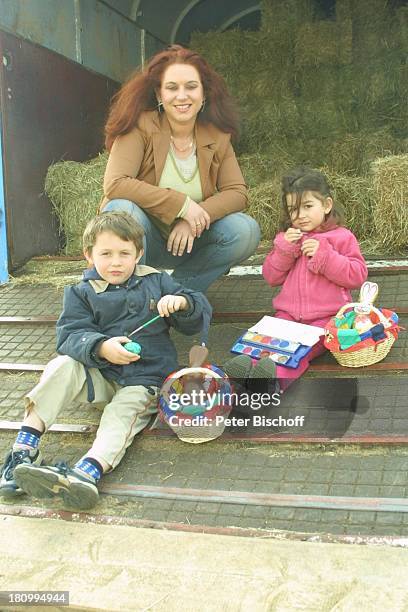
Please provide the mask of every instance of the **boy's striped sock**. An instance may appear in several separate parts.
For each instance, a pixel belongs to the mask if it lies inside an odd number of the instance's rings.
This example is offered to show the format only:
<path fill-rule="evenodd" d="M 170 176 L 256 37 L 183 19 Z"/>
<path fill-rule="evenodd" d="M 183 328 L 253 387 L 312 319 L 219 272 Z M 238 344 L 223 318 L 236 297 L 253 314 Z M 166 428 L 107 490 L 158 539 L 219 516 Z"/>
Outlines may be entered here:
<path fill-rule="evenodd" d="M 88 478 L 97 482 L 99 481 L 103 473 L 103 469 L 100 463 L 96 459 L 89 457 L 84 457 L 77 462 L 74 467 L 73 470 Z"/>
<path fill-rule="evenodd" d="M 26 426 L 22 426 L 20 431 L 18 433 L 14 444 L 13 445 L 13 452 L 24 450 L 28 450 L 31 456 L 36 454 L 39 443 L 42 433 L 38 430 L 34 428 Z"/>

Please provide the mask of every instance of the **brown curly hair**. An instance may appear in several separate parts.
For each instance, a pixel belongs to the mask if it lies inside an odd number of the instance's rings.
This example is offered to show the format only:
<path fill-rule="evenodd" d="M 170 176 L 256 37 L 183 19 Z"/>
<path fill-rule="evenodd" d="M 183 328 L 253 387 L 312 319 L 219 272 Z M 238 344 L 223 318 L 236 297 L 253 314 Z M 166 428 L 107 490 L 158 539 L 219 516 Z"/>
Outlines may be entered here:
<path fill-rule="evenodd" d="M 105 128 L 105 145 L 109 152 L 116 137 L 127 133 L 135 127 L 142 112 L 157 108 L 156 92 L 160 87 L 163 74 L 169 65 L 177 63 L 184 64 L 189 64 L 195 67 L 200 76 L 206 101 L 205 107 L 196 119 L 203 123 L 212 123 L 222 131 L 231 134 L 233 140 L 237 140 L 239 131 L 238 114 L 235 104 L 227 89 L 224 79 L 208 64 L 204 58 L 194 51 L 178 45 L 172 45 L 165 50 L 159 52 L 152 57 L 143 71 L 136 71 L 114 96 Z"/>

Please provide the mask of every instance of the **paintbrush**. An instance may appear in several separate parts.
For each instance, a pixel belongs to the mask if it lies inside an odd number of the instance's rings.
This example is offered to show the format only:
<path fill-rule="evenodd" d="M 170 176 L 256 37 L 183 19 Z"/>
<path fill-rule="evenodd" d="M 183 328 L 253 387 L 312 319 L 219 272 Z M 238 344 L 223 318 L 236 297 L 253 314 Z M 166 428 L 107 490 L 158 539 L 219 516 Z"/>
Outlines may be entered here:
<path fill-rule="evenodd" d="M 128 333 L 128 337 L 130 337 L 142 329 L 146 327 L 158 319 L 162 317 L 161 316 L 160 314 L 154 317 L 138 327 L 129 334 Z M 178 295 L 183 292 L 183 288 L 181 288 L 175 292 L 171 295 Z"/>
<path fill-rule="evenodd" d="M 138 327 L 129 334 L 128 333 L 128 337 L 130 337 L 142 329 L 146 327 L 158 319 L 161 318 L 161 315 L 156 315 L 156 316 L 146 322 Z"/>

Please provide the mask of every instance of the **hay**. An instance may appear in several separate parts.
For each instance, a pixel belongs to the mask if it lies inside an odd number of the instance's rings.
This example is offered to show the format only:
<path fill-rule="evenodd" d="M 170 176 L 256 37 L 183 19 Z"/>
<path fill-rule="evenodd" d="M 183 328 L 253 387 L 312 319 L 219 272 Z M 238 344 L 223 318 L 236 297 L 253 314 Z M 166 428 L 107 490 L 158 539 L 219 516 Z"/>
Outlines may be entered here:
<path fill-rule="evenodd" d="M 350 64 L 352 60 L 352 23 L 350 19 L 345 20 L 339 22 L 321 21 L 302 24 L 297 30 L 296 34 L 295 53 L 295 64 L 297 69 L 304 67 L 310 67 L 324 65 L 336 66 L 340 64 Z"/>
<path fill-rule="evenodd" d="M 309 162 L 313 166 L 329 164 L 337 170 L 348 173 L 367 172 L 369 164 L 377 155 L 406 153 L 406 126 L 408 122 L 408 82 L 405 52 L 407 40 L 406 29 L 408 11 L 403 6 L 397 9 L 385 0 L 336 0 L 336 20 L 324 19 L 322 3 L 311 0 L 262 0 L 262 29 L 258 32 L 230 31 L 223 33 L 194 34 L 190 45 L 200 51 L 225 78 L 241 109 L 243 132 L 238 152 L 248 154 L 271 152 L 277 147 L 291 153 L 297 163 Z M 355 143 L 360 134 L 364 140 L 371 133 L 386 138 L 383 149 Z M 342 141 L 341 164 L 337 165 L 330 144 Z M 350 144 L 350 160 L 345 159 Z"/>
<path fill-rule="evenodd" d="M 83 271 L 87 266 L 86 260 L 80 261 L 66 261 L 44 260 L 38 260 L 32 259 L 10 277 L 12 286 L 17 285 L 46 285 L 55 287 L 60 289 L 68 285 L 72 285 L 81 281 Z"/>
<path fill-rule="evenodd" d="M 403 142 L 395 137 L 389 128 L 384 128 L 380 130 L 372 132 L 363 131 L 358 133 L 347 133 L 330 142 L 325 155 L 325 164 L 339 173 L 355 175 L 365 175 L 369 172 L 370 166 L 373 160 L 379 157 L 385 157 L 394 154 L 402 153 L 405 148 Z"/>
<path fill-rule="evenodd" d="M 275 179 L 262 183 L 255 187 L 249 188 L 249 204 L 247 212 L 257 220 L 260 226 L 263 238 L 271 240 L 279 230 L 279 226 L 281 215 L 281 193 L 280 180 L 276 178 Z"/>
<path fill-rule="evenodd" d="M 399 156 L 390 156 L 382 159 L 378 159 L 373 162 L 371 167 L 375 200 L 373 211 L 373 219 L 377 237 L 384 246 L 406 250 L 408 245 L 408 155 Z"/>
<path fill-rule="evenodd" d="M 284 148 L 277 145 L 274 147 L 270 147 L 267 152 L 263 154 L 259 153 L 238 156 L 238 161 L 246 182 L 249 187 L 256 187 L 261 183 L 271 181 L 276 175 L 280 175 L 289 168 L 295 165 L 295 161 L 292 155 Z"/>
<path fill-rule="evenodd" d="M 369 177 L 349 176 L 336 172 L 326 167 L 319 168 L 327 178 L 332 189 L 333 199 L 344 210 L 346 225 L 356 236 L 359 241 L 372 239 L 373 229 L 372 217 L 373 207 L 373 191 L 372 182 Z"/>
<path fill-rule="evenodd" d="M 45 184 L 45 191 L 52 203 L 60 224 L 60 230 L 65 239 L 64 253 L 68 255 L 76 255 L 82 253 L 82 236 L 86 223 L 97 214 L 97 209 L 103 193 L 103 177 L 107 161 L 107 154 L 105 153 L 85 163 L 70 161 L 56 163 L 50 167 L 47 173 Z"/>

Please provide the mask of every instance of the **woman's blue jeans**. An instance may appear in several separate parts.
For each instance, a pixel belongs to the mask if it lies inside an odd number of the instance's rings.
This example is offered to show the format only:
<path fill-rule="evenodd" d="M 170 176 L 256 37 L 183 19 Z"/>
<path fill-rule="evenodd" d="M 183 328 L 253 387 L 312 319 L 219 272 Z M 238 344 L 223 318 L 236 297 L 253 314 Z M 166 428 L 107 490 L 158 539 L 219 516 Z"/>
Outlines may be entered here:
<path fill-rule="evenodd" d="M 173 278 L 186 287 L 205 292 L 212 283 L 234 265 L 244 260 L 254 253 L 260 241 L 260 231 L 257 221 L 242 212 L 230 214 L 212 223 L 209 230 L 205 230 L 199 239 L 195 239 L 191 253 L 185 253 L 181 256 L 175 256 L 167 251 L 167 242 L 143 210 L 131 201 L 123 199 L 113 199 L 104 208 L 104 212 L 111 211 L 125 211 L 131 214 L 145 230 L 144 246 L 144 256 L 139 262 L 148 265 L 168 269 L 173 269 Z"/>

